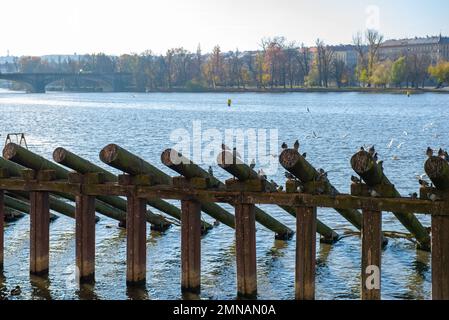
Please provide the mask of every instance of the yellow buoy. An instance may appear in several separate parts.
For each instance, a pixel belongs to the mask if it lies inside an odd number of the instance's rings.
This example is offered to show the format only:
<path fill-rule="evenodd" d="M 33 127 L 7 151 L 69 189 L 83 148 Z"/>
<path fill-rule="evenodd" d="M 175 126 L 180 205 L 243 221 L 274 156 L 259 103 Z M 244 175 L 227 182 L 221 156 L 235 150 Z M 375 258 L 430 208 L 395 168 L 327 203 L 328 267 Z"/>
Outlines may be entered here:
<path fill-rule="evenodd" d="M 227 99 L 229 100 L 227 101 L 228 107 L 231 107 L 232 101 L 231 99 Z"/>

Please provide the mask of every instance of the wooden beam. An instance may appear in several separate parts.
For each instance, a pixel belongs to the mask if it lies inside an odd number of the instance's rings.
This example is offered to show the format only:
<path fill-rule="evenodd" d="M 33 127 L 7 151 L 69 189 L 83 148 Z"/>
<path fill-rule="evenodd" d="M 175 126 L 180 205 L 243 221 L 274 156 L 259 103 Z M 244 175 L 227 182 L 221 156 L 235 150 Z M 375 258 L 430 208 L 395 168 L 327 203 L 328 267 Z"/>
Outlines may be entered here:
<path fill-rule="evenodd" d="M 235 207 L 235 212 L 236 226 L 235 230 L 236 238 L 237 286 L 237 293 L 238 297 L 248 298 L 253 299 L 257 297 L 257 273 L 256 250 L 255 214 L 255 206 L 252 204 L 246 204 L 238 203 Z"/>
<path fill-rule="evenodd" d="M 146 280 L 146 223 L 145 219 L 146 205 L 146 200 L 132 195 L 127 197 L 127 218 L 126 222 L 127 240 L 127 285 L 143 285 Z"/>
<path fill-rule="evenodd" d="M 361 296 L 363 300 L 381 300 L 381 263 L 382 241 L 382 213 L 378 211 L 363 210 L 362 231 L 362 257 Z"/>
<path fill-rule="evenodd" d="M 432 217 L 432 289 L 432 299 L 437 300 L 449 300 L 449 216 L 440 216 L 436 215 Z"/>
<path fill-rule="evenodd" d="M 191 200 L 183 200 L 181 203 L 182 216 L 181 223 L 181 267 L 182 271 L 181 286 L 182 292 L 187 292 L 196 294 L 200 294 L 201 262 L 201 205 L 199 202 Z"/>
<path fill-rule="evenodd" d="M 79 283 L 94 283 L 95 267 L 95 197 L 93 196 L 79 195 L 81 196 L 76 196 L 76 211 L 75 215 L 76 221 L 76 261 Z"/>
<path fill-rule="evenodd" d="M 297 300 L 315 300 L 315 276 L 316 254 L 316 231 L 317 211 L 316 207 L 296 207 L 296 214 L 297 227 L 296 234 L 296 260 L 295 283 L 295 296 Z"/>
<path fill-rule="evenodd" d="M 49 192 L 34 192 L 34 191 L 30 193 L 30 269 L 30 273 L 34 275 L 47 275 L 49 267 L 49 224 L 50 220 L 49 203 Z"/>
<path fill-rule="evenodd" d="M 3 272 L 4 260 L 4 227 L 5 216 L 4 195 L 4 191 L 0 189 L 0 272 Z"/>

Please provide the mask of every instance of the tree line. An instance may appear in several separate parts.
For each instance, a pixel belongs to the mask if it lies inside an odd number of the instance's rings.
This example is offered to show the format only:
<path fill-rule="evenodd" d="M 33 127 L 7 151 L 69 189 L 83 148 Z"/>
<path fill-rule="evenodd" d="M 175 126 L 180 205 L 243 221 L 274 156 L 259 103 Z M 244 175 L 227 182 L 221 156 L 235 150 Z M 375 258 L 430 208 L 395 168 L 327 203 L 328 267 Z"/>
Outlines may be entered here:
<path fill-rule="evenodd" d="M 149 50 L 139 54 L 125 54 L 118 56 L 109 56 L 103 53 L 86 55 L 73 59 L 46 60 L 39 57 L 24 56 L 15 61 L 15 68 L 20 72 L 32 73 L 38 72 L 75 73 L 107 73 L 120 72 L 129 73 L 133 76 L 128 85 L 138 91 L 184 88 L 188 90 L 227 88 L 266 88 L 327 87 L 331 86 L 342 87 L 355 86 L 370 87 L 405 86 L 416 87 L 423 86 L 430 77 L 440 85 L 449 81 L 449 62 L 441 62 L 433 66 L 429 56 L 412 53 L 393 59 L 381 59 L 379 53 L 384 37 L 372 29 L 354 36 L 352 48 L 357 58 L 355 65 L 348 65 L 344 58 L 340 56 L 333 46 L 329 46 L 319 38 L 312 49 L 294 41 L 288 41 L 285 37 L 263 38 L 259 50 L 248 52 L 233 51 L 223 52 L 217 44 L 210 53 L 203 54 L 200 45 L 194 53 L 181 47 L 168 50 L 164 55 L 158 55 Z"/>

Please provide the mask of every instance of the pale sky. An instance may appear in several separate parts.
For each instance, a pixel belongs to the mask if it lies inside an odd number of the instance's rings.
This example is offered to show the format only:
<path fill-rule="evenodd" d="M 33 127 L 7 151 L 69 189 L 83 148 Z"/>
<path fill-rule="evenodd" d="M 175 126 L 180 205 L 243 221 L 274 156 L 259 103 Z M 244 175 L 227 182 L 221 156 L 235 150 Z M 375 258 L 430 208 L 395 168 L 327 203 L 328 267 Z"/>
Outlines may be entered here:
<path fill-rule="evenodd" d="M 261 38 L 281 35 L 307 45 L 313 44 L 318 37 L 329 44 L 350 43 L 354 34 L 369 27 L 375 27 L 388 38 L 396 38 L 442 34 L 449 35 L 449 1 L 445 0 L 308 0 L 173 0 L 169 1 L 151 0 L 2 0 L 0 7 L 0 56 L 6 55 L 8 49 L 12 55 L 74 54 L 100 52 L 115 54 L 134 52 L 139 53 L 149 49 L 156 53 L 163 53 L 171 47 L 183 47 L 194 52 L 199 42 L 204 52 L 208 52 L 218 43 L 224 51 L 258 49 Z"/>

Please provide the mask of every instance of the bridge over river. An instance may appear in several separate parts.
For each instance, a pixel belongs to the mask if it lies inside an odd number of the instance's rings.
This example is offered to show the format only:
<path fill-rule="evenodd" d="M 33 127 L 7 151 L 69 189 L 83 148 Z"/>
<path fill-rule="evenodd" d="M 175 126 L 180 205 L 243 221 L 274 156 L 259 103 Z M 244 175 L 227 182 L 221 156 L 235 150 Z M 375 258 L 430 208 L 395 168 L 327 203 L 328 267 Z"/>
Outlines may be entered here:
<path fill-rule="evenodd" d="M 75 81 L 86 80 L 100 83 L 115 92 L 121 92 L 125 91 L 125 84 L 131 75 L 130 73 L 92 73 L 83 72 L 79 73 L 0 73 L 0 80 L 6 80 L 18 82 L 25 84 L 27 87 L 29 92 L 36 93 L 45 93 L 46 86 L 54 82 L 62 80 L 71 81 Z"/>

